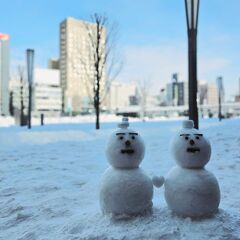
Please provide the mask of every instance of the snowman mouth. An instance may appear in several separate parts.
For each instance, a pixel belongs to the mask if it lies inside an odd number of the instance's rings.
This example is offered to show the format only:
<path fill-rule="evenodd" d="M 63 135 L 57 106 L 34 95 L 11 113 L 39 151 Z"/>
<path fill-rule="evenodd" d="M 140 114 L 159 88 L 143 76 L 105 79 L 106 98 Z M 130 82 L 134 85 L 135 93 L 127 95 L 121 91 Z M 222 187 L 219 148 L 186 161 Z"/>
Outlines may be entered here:
<path fill-rule="evenodd" d="M 192 148 L 187 148 L 187 152 L 193 153 L 198 152 L 200 152 L 200 149 L 196 147 Z"/>
<path fill-rule="evenodd" d="M 132 149 L 122 149 L 121 152 L 122 154 L 126 154 L 124 153 L 129 154 L 133 154 L 134 152 L 134 150 Z"/>

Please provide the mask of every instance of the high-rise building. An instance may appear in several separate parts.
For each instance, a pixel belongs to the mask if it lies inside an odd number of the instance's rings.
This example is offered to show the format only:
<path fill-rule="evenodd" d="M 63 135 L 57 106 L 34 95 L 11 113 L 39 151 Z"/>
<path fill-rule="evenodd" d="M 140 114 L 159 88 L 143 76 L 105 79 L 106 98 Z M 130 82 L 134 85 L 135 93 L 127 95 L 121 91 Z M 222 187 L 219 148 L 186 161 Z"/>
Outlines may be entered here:
<path fill-rule="evenodd" d="M 96 24 L 90 23 L 72 18 L 66 18 L 60 25 L 60 63 L 61 83 L 63 90 L 63 111 L 68 112 L 79 113 L 87 111 L 92 108 L 90 96 L 92 95 L 93 83 L 94 78 L 95 74 L 94 65 L 93 47 L 89 35 L 94 36 L 94 31 L 96 31 Z M 105 41 L 102 41 L 100 52 L 105 50 Z M 103 71 L 102 77 L 103 83 L 105 76 L 105 68 Z M 104 40 L 106 33 L 105 28 L 103 32 Z"/>
<path fill-rule="evenodd" d="M 3 115 L 9 115 L 9 36 L 8 34 L 0 33 L 0 114 Z"/>
<path fill-rule="evenodd" d="M 167 104 L 173 106 L 180 106 L 186 104 L 187 101 L 186 96 L 187 98 L 186 89 L 186 83 L 181 81 L 182 82 L 178 81 L 178 74 L 176 73 L 175 72 L 172 76 L 172 82 L 168 84 L 167 85 L 166 90 Z"/>

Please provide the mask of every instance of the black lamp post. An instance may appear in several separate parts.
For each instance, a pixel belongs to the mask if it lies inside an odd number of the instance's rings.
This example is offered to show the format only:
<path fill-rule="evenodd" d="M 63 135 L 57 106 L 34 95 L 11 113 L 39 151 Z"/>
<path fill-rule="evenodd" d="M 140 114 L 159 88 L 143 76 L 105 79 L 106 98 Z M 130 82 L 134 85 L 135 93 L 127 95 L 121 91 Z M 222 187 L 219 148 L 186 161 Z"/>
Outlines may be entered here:
<path fill-rule="evenodd" d="M 218 77 L 217 79 L 218 95 L 218 116 L 220 122 L 222 119 L 222 103 L 223 87 L 223 79 L 222 77 Z"/>
<path fill-rule="evenodd" d="M 29 98 L 28 115 L 28 127 L 30 130 L 31 126 L 31 115 L 32 99 L 32 89 L 33 73 L 34 57 L 34 50 L 32 49 L 28 49 L 26 50 L 27 58 L 27 70 L 28 76 L 29 92 Z"/>
<path fill-rule="evenodd" d="M 188 60 L 189 90 L 189 119 L 193 120 L 194 121 L 194 125 L 198 130 L 198 117 L 197 96 L 197 26 L 198 22 L 199 2 L 201 0 L 185 0 L 186 16 L 187 21 L 188 39 Z"/>

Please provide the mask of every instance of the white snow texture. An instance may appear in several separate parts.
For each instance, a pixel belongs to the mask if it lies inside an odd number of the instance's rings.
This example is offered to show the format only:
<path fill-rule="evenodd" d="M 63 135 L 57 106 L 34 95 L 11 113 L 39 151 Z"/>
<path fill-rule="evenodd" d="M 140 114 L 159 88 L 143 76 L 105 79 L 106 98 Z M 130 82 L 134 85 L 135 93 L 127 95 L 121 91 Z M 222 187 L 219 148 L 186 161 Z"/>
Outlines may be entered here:
<path fill-rule="evenodd" d="M 106 141 L 115 129 L 119 118 L 115 123 L 103 123 L 99 131 L 94 130 L 94 123 L 69 124 L 34 126 L 30 131 L 25 128 L 14 127 L 0 128 L 0 240 L 61 240 L 98 239 L 102 240 L 111 239 L 130 239 L 193 240 L 197 239 L 220 240 L 235 240 L 240 239 L 240 195 L 239 191 L 240 181 L 240 137 L 239 133 L 240 125 L 240 119 L 224 120 L 220 122 L 216 119 L 205 119 L 200 121 L 200 128 L 211 142 L 212 148 L 211 159 L 206 166 L 207 170 L 215 175 L 218 180 L 221 191 L 221 201 L 218 212 L 211 218 L 199 220 L 193 220 L 176 216 L 168 208 L 164 198 L 164 188 L 154 189 L 152 214 L 142 217 L 137 217 L 126 220 L 114 220 L 103 215 L 99 203 L 99 197 L 100 183 L 102 175 L 109 165 L 105 156 Z M 172 167 L 176 165 L 170 151 L 170 140 L 181 127 L 181 120 L 134 122 L 130 120 L 131 128 L 140 133 L 146 145 L 146 151 L 141 166 L 147 176 L 166 176 Z"/>

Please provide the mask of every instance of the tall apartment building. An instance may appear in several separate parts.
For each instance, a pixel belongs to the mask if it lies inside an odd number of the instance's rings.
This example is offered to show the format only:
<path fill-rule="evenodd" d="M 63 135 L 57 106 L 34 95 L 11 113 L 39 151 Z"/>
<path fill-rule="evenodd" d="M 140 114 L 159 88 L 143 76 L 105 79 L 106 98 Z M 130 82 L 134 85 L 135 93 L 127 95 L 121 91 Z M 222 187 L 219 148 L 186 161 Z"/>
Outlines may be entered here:
<path fill-rule="evenodd" d="M 91 42 L 89 36 L 89 32 L 93 35 L 94 31 L 96 31 L 96 24 L 90 23 L 72 18 L 66 18 L 60 25 L 60 63 L 61 83 L 63 90 L 63 111 L 70 113 L 79 113 L 87 111 L 93 106 L 90 103 L 90 95 L 92 92 L 93 87 L 91 83 L 93 81 L 95 72 L 94 71 L 94 63 L 92 51 L 92 47 Z M 103 82 L 105 77 L 105 70 L 102 76 Z M 103 51 L 105 48 L 104 44 L 102 44 Z M 106 32 L 104 28 L 104 37 Z"/>
<path fill-rule="evenodd" d="M 0 33 L 0 114 L 3 115 L 9 115 L 9 35 L 2 33 Z"/>

